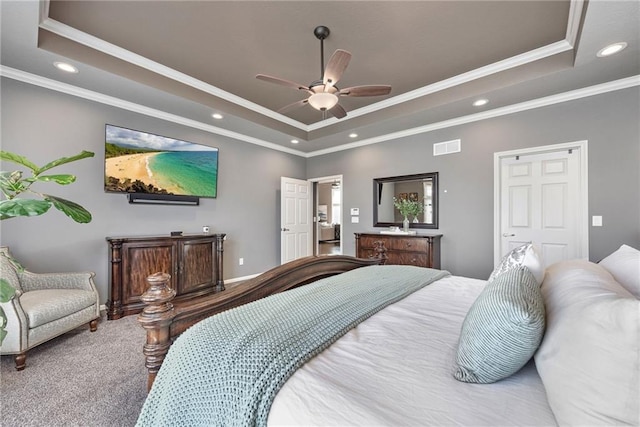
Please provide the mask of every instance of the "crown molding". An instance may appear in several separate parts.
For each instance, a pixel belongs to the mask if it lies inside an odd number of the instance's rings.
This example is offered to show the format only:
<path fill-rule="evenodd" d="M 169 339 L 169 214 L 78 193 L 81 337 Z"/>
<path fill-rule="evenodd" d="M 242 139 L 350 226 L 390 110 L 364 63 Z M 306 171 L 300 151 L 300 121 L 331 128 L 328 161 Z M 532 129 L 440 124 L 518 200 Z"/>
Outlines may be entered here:
<path fill-rule="evenodd" d="M 66 94 L 137 113 L 197 129 L 214 134 L 231 138 L 263 147 L 304 157 L 306 153 L 278 145 L 264 140 L 214 126 L 201 122 L 124 100 L 43 77 L 5 66 L 0 65 L 0 76 L 9 78 L 26 83 Z"/>
<path fill-rule="evenodd" d="M 429 85 L 355 110 L 349 111 L 348 116 L 340 120 L 333 118 L 307 126 L 311 130 L 315 130 L 340 122 L 368 114 L 378 110 L 406 102 L 457 86 L 513 68 L 520 66 L 555 55 L 572 49 L 572 47 L 565 39 L 558 42 L 479 68 Z"/>
<path fill-rule="evenodd" d="M 41 20 L 39 27 L 50 32 L 111 56 L 140 67 L 227 101 L 276 120 L 306 131 L 306 125 L 290 118 L 216 87 L 166 66 L 76 29 L 53 19 L 47 17 Z"/>
<path fill-rule="evenodd" d="M 387 134 L 339 146 L 306 153 L 252 137 L 173 114 L 67 84 L 8 67 L 0 65 L 0 76 L 9 78 L 63 93 L 130 111 L 223 136 L 271 149 L 302 157 L 309 158 L 402 138 L 469 123 L 543 107 L 628 88 L 640 85 L 640 75 L 630 77 L 537 99 L 456 118 Z"/>
<path fill-rule="evenodd" d="M 576 45 L 577 40 L 585 2 L 584 0 L 574 0 L 570 2 L 569 16 L 566 35 L 565 36 L 566 41 L 573 47 Z"/>
<path fill-rule="evenodd" d="M 460 125 L 483 120 L 543 107 L 628 88 L 640 85 L 640 74 L 631 77 L 575 90 L 537 99 L 456 118 L 400 131 L 339 146 L 307 153 L 306 158 L 318 156 L 388 141 Z"/>

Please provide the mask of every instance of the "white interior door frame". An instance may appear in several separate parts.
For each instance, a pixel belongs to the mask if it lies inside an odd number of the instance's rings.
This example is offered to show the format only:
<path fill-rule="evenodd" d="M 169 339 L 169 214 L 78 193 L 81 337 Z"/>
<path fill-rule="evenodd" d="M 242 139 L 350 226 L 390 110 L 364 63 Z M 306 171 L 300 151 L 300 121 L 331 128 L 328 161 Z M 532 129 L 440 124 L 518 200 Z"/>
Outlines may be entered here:
<path fill-rule="evenodd" d="M 498 264 L 503 256 L 500 251 L 501 243 L 501 238 L 502 210 L 501 203 L 502 199 L 501 188 L 502 176 L 501 159 L 509 157 L 533 155 L 567 150 L 572 149 L 579 149 L 580 157 L 580 176 L 581 182 L 579 199 L 580 199 L 578 226 L 577 227 L 580 242 L 578 250 L 580 254 L 580 258 L 588 259 L 589 251 L 589 223 L 588 219 L 589 215 L 588 206 L 588 142 L 585 140 L 572 142 L 563 143 L 494 153 L 494 265 Z"/>
<path fill-rule="evenodd" d="M 342 174 L 338 175 L 334 175 L 314 178 L 307 179 L 311 184 L 311 188 L 314 188 L 313 183 L 331 183 L 337 181 L 340 183 L 342 189 L 344 189 L 344 183 Z M 344 215 L 344 193 L 342 190 L 340 193 L 340 207 L 341 205 L 340 214 L 340 253 L 343 254 L 343 247 Z M 317 209 L 317 195 L 315 189 L 312 196 L 314 205 Z M 318 247 L 319 245 L 317 237 L 314 243 L 314 253 L 318 253 L 319 248 Z M 313 212 L 316 209 L 312 209 L 310 212 L 311 217 L 310 219 L 314 224 L 315 227 L 317 224 L 313 219 Z"/>

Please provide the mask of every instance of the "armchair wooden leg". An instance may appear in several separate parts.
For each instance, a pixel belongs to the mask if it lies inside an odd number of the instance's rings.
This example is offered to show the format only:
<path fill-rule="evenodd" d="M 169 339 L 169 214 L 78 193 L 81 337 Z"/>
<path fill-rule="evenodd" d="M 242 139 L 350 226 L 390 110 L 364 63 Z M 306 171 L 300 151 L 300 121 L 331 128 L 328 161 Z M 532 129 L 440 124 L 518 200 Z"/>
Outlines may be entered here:
<path fill-rule="evenodd" d="M 26 366 L 26 352 L 19 354 L 15 356 L 15 362 L 16 370 L 19 371 L 23 370 Z"/>
<path fill-rule="evenodd" d="M 98 319 L 95 319 L 89 322 L 90 331 L 92 332 L 95 332 L 97 329 Z"/>

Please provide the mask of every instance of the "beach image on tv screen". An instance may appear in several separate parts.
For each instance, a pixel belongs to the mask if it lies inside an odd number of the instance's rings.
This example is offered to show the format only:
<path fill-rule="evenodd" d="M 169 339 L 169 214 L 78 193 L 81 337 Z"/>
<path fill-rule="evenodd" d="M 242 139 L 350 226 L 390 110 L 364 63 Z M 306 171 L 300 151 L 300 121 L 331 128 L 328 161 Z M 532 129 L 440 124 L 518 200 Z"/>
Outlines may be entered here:
<path fill-rule="evenodd" d="M 165 194 L 216 198 L 217 193 L 217 179 L 218 149 L 202 145 L 106 124 L 105 163 L 105 190 L 115 192 Z"/>

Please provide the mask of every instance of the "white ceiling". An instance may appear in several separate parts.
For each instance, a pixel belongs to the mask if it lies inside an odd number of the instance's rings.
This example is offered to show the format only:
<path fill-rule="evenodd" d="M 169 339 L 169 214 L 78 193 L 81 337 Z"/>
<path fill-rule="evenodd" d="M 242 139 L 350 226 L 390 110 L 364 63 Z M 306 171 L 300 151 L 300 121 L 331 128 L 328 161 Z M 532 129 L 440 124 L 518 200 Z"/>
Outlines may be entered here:
<path fill-rule="evenodd" d="M 459 1 L 56 1 L 0 1 L 2 75 L 262 145 L 306 156 L 406 135 L 449 125 L 640 84 L 640 2 L 634 1 Z M 338 86 L 343 87 L 373 84 L 390 84 L 393 92 L 383 97 L 358 98 L 340 97 L 340 103 L 348 112 L 344 119 L 323 118 L 321 113 L 307 106 L 279 115 L 277 109 L 306 97 L 304 92 L 254 79 L 257 73 L 267 74 L 307 85 L 320 78 L 320 43 L 312 33 L 316 25 L 326 25 L 332 30 L 325 43 L 325 64 L 335 49 L 347 49 L 353 56 Z M 628 48 L 609 58 L 596 58 L 596 52 L 608 43 L 627 41 Z M 56 60 L 66 60 L 79 68 L 78 74 L 64 74 L 51 65 Z M 480 97 L 490 100 L 483 108 L 472 107 L 471 102 Z M 224 120 L 213 120 L 212 112 L 224 114 Z M 290 139 L 297 138 L 301 143 L 292 146 Z M 359 135 L 354 139 L 347 137 L 352 131 Z"/>

